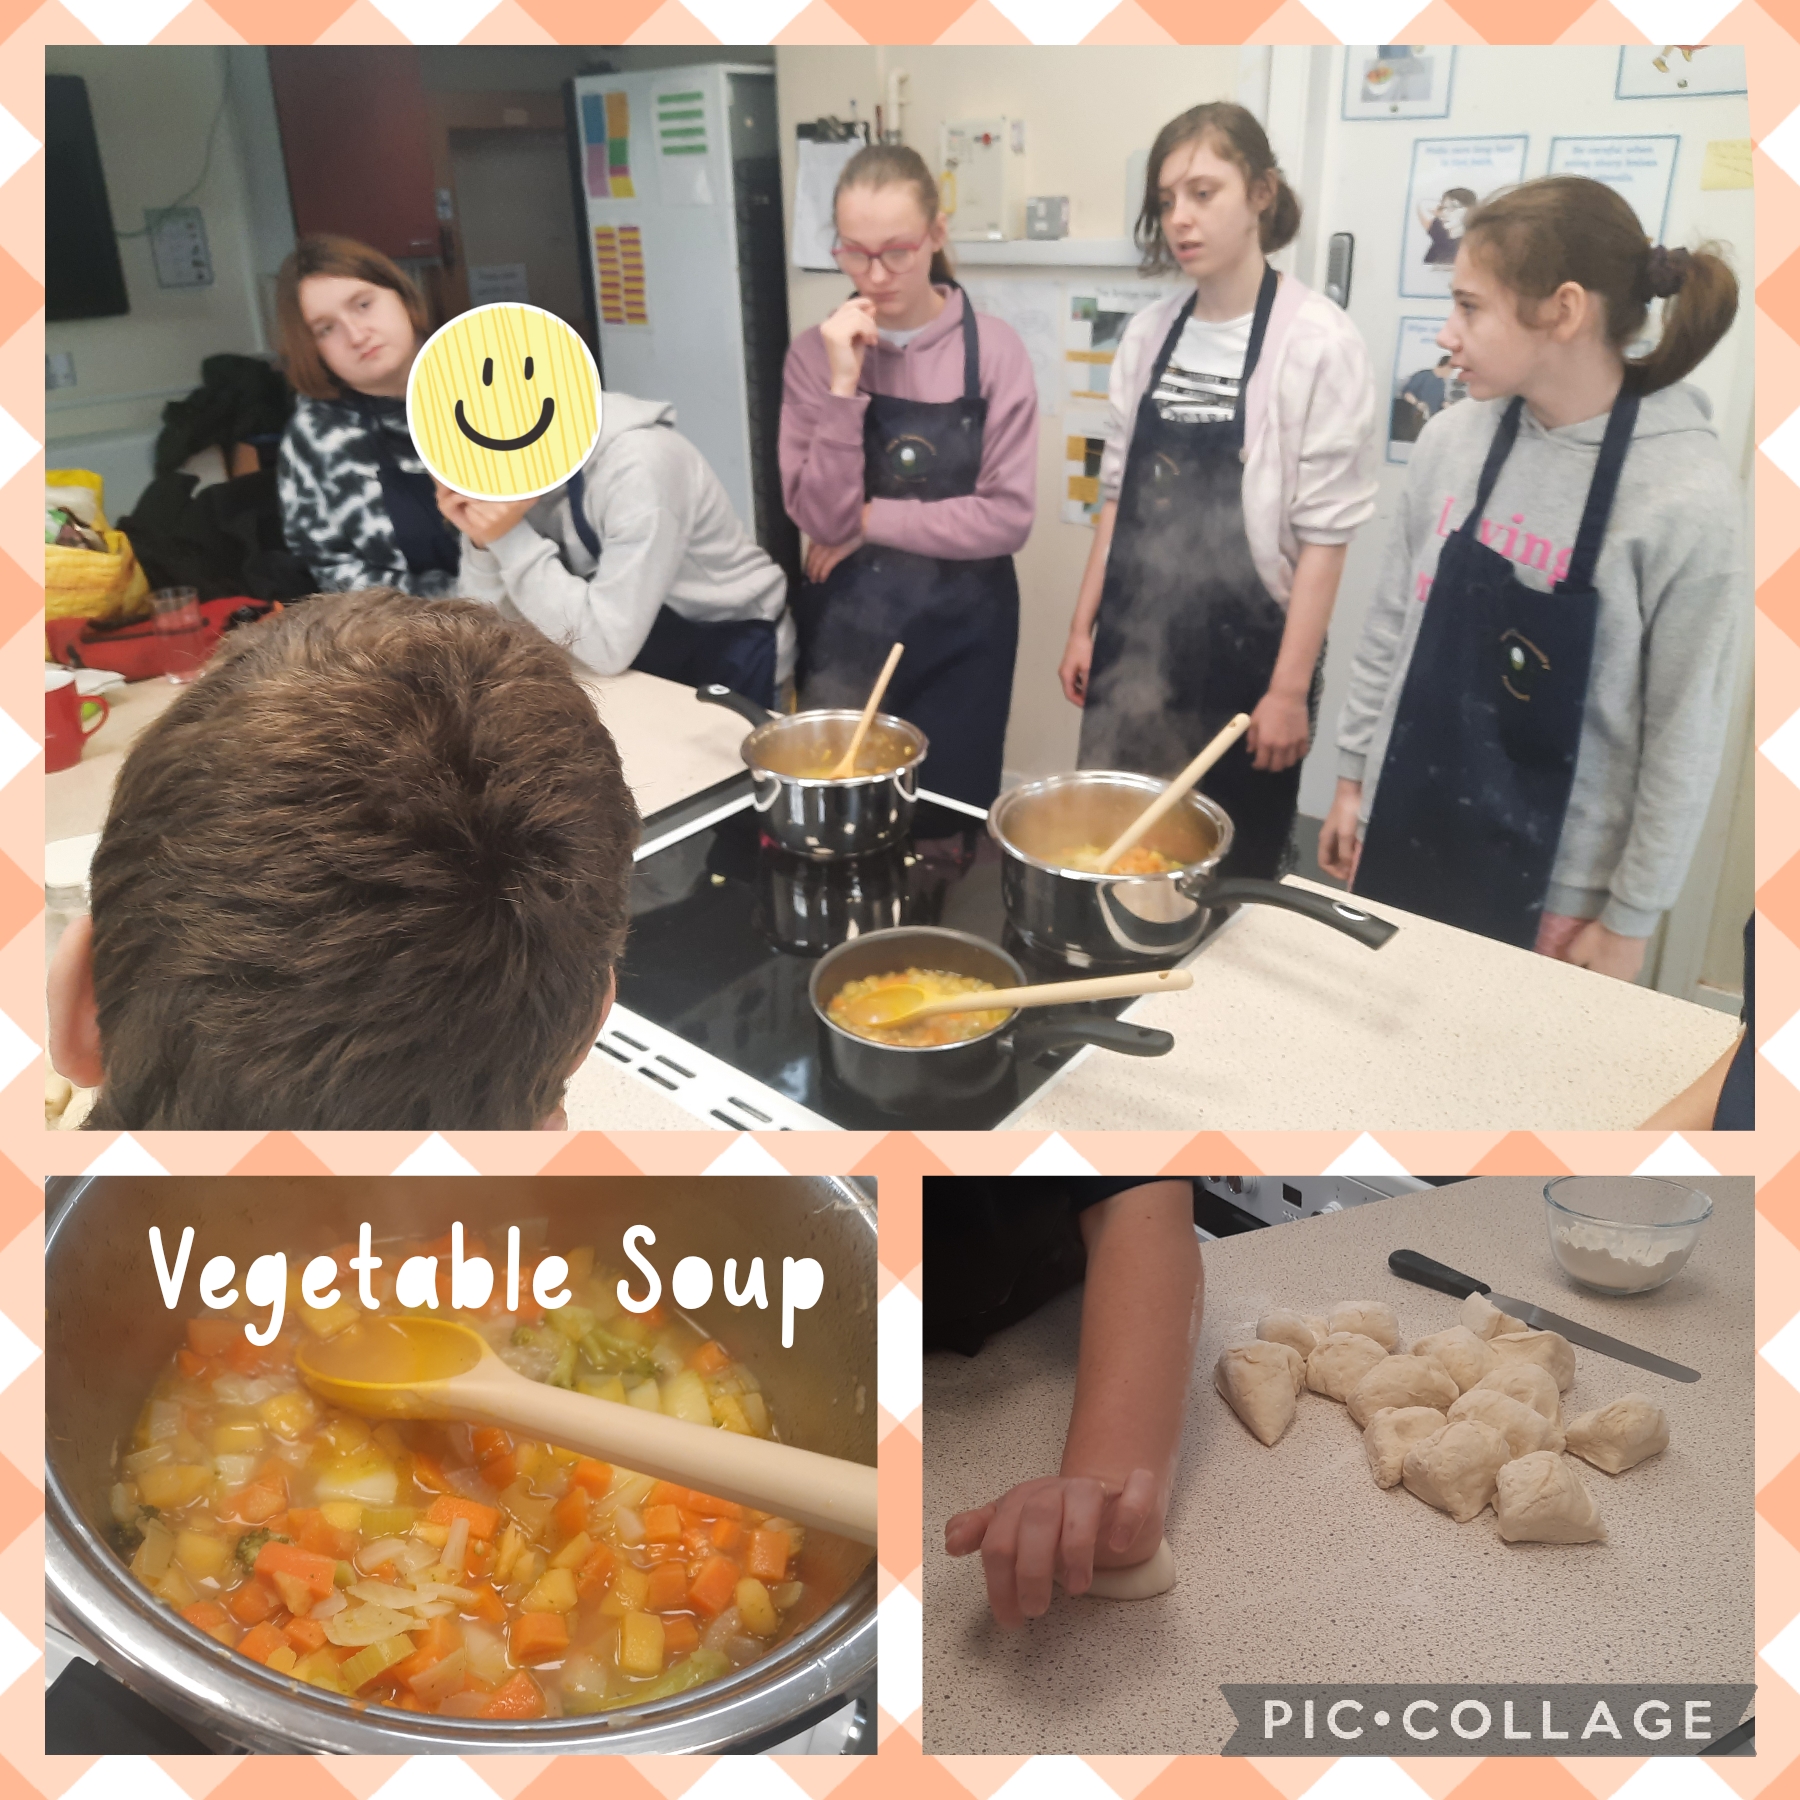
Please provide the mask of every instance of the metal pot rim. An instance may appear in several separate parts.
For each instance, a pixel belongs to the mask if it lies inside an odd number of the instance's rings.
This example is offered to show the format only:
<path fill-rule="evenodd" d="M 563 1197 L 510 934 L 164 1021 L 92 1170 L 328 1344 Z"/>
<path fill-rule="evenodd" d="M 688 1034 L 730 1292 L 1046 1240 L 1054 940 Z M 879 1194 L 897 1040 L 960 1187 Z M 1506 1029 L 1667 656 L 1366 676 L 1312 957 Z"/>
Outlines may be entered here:
<path fill-rule="evenodd" d="M 1170 870 L 1149 874 L 1109 874 L 1075 869 L 1037 857 L 1016 844 L 1003 830 L 1004 815 L 1015 805 L 1062 788 L 1088 785 L 1099 780 L 1138 788 L 1152 799 L 1169 784 L 1157 778 L 1124 771 L 1082 770 L 1054 775 L 1008 788 L 996 799 L 988 813 L 988 830 L 1007 855 L 1064 880 L 1093 884 L 1156 883 L 1203 875 L 1218 865 L 1230 848 L 1234 828 L 1227 812 L 1209 797 L 1192 789 L 1178 804 L 1199 810 L 1217 827 L 1220 839 L 1212 855 Z"/>
<path fill-rule="evenodd" d="M 821 708 L 777 716 L 752 729 L 740 745 L 740 755 L 751 773 L 804 788 L 848 789 L 892 780 L 918 768 L 928 756 L 929 740 L 918 727 L 897 716 L 878 712 L 871 724 L 887 727 L 911 742 L 913 752 L 899 767 L 881 773 L 859 774 L 839 778 L 791 775 L 758 762 L 752 750 L 760 744 L 766 744 L 803 721 L 859 721 L 861 709 Z"/>
<path fill-rule="evenodd" d="M 809 998 L 818 1021 L 838 1039 L 858 1046 L 912 1056 L 958 1051 L 994 1040 L 1014 1024 L 1020 1009 L 1010 1009 L 1002 1022 L 983 1034 L 941 1045 L 911 1045 L 889 1044 L 847 1030 L 831 1019 L 819 994 L 820 980 L 831 960 L 850 948 L 899 937 L 932 937 L 977 946 L 1008 963 L 1016 974 L 1014 985 L 1025 985 L 1025 969 L 1001 947 L 975 935 L 943 927 L 927 926 L 900 926 L 858 935 L 826 952 L 817 963 L 809 980 Z"/>

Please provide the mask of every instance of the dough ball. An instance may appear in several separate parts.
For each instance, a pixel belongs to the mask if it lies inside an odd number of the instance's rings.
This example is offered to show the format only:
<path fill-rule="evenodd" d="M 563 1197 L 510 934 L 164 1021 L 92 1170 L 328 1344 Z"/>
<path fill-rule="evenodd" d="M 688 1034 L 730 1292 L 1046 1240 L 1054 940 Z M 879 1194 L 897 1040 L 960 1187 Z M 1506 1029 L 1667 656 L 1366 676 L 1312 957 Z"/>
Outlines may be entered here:
<path fill-rule="evenodd" d="M 1176 1584 L 1177 1565 L 1165 1538 L 1145 1562 L 1122 1567 L 1092 1570 L 1091 1584 L 1081 1597 L 1126 1600 L 1140 1600 L 1150 1598 L 1167 1591 Z"/>
<path fill-rule="evenodd" d="M 1526 1403 L 1499 1391 L 1478 1387 L 1467 1392 L 1449 1408 L 1448 1419 L 1471 1418 L 1491 1426 L 1505 1437 L 1515 1458 L 1540 1451 L 1562 1452 L 1565 1434 L 1557 1425 Z"/>
<path fill-rule="evenodd" d="M 1605 1540 L 1606 1533 L 1597 1504 L 1565 1457 L 1547 1450 L 1525 1455 L 1505 1464 L 1498 1474 L 1495 1508 L 1502 1537 L 1510 1542 L 1576 1543 Z"/>
<path fill-rule="evenodd" d="M 1504 1333 L 1515 1333 L 1526 1329 L 1524 1323 L 1494 1307 L 1484 1294 L 1472 1293 L 1462 1302 L 1461 1323 L 1478 1337 L 1487 1340 Z"/>
<path fill-rule="evenodd" d="M 1372 1416 L 1364 1430 L 1364 1447 L 1375 1479 L 1381 1488 L 1392 1488 L 1400 1483 L 1405 1455 L 1416 1444 L 1435 1435 L 1445 1427 L 1447 1420 L 1442 1412 L 1426 1406 L 1384 1407 Z"/>
<path fill-rule="evenodd" d="M 1573 1348 L 1565 1338 L 1553 1331 L 1522 1331 L 1497 1335 L 1488 1342 L 1501 1361 L 1528 1361 L 1542 1367 L 1555 1381 L 1559 1391 L 1567 1391 L 1575 1379 L 1575 1358 Z"/>
<path fill-rule="evenodd" d="M 1359 1426 L 1366 1427 L 1376 1412 L 1382 1409 L 1421 1406 L 1443 1410 L 1459 1397 L 1457 1384 L 1440 1363 L 1430 1358 L 1410 1355 L 1387 1357 L 1369 1369 L 1346 1397 L 1350 1415 Z"/>
<path fill-rule="evenodd" d="M 1370 1301 L 1345 1301 L 1337 1304 L 1329 1318 L 1330 1334 L 1348 1333 L 1359 1334 L 1376 1342 L 1386 1351 L 1394 1351 L 1399 1341 L 1399 1330 L 1397 1318 L 1393 1308 L 1385 1303 Z"/>
<path fill-rule="evenodd" d="M 1618 1474 L 1663 1451 L 1670 1441 L 1666 1413 L 1643 1394 L 1632 1393 L 1577 1418 L 1567 1426 L 1567 1449 L 1608 1473 Z"/>
<path fill-rule="evenodd" d="M 1411 1348 L 1413 1356 L 1434 1358 L 1445 1368 L 1462 1392 L 1466 1392 L 1497 1365 L 1498 1359 L 1487 1343 L 1466 1326 L 1459 1325 L 1416 1341 Z"/>
<path fill-rule="evenodd" d="M 1349 1393 L 1371 1368 L 1386 1358 L 1387 1352 L 1378 1342 L 1360 1334 L 1348 1332 L 1332 1332 L 1309 1356 L 1306 1363 L 1306 1383 L 1313 1391 L 1340 1402 L 1347 1400 Z"/>
<path fill-rule="evenodd" d="M 1495 1495 L 1498 1471 L 1513 1458 L 1510 1447 L 1500 1432 L 1476 1420 L 1464 1419 L 1447 1424 L 1441 1432 L 1412 1446 L 1403 1459 L 1402 1478 L 1409 1491 L 1463 1524 L 1475 1519 Z"/>
<path fill-rule="evenodd" d="M 1256 1338 L 1290 1346 L 1304 1359 L 1328 1334 L 1321 1324 L 1290 1310 L 1276 1309 L 1262 1316 L 1257 1322 Z"/>
<path fill-rule="evenodd" d="M 1299 1354 L 1290 1345 L 1260 1340 L 1223 1350 L 1215 1367 L 1215 1386 L 1240 1419 L 1264 1445 L 1274 1445 L 1294 1418 L 1305 1369 Z"/>
<path fill-rule="evenodd" d="M 1535 1362 L 1514 1359 L 1504 1361 L 1476 1384 L 1476 1389 L 1497 1391 L 1527 1404 L 1560 1428 L 1563 1422 L 1559 1390 L 1552 1376 Z"/>

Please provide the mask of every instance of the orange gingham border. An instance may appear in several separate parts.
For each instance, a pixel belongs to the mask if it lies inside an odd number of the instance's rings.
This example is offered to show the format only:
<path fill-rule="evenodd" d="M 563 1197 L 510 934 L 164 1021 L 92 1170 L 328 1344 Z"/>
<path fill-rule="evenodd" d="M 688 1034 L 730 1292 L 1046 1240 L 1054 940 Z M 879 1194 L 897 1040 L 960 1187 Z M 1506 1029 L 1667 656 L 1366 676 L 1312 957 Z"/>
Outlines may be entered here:
<path fill-rule="evenodd" d="M 920 1177 L 931 1172 L 1008 1173 L 1031 1159 L 1080 1157 L 1100 1172 L 1317 1171 L 1331 1166 L 1491 1173 L 1620 1172 L 1658 1151 L 1758 1177 L 1759 1348 L 1800 1313 L 1800 1112 L 1791 1086 L 1764 1060 L 1758 1067 L 1763 1128 L 1753 1137 L 1699 1136 L 1686 1148 L 1643 1135 L 1563 1134 L 1081 1134 L 1046 1145 L 1043 1134 L 774 1135 L 728 1141 L 713 1132 L 455 1135 L 424 1150 L 490 1172 L 698 1174 L 714 1167 L 871 1175 L 880 1181 L 883 1313 L 912 1313 L 920 1287 Z M 45 1134 L 40 1119 L 42 763 L 13 753 L 20 767 L 0 792 L 0 1071 L 18 1069 L 0 1095 L 0 1311 L 41 1349 L 42 1176 L 102 1166 L 158 1166 L 179 1174 L 389 1172 L 422 1148 L 419 1134 L 153 1134 L 139 1140 Z M 1298 1800 L 1334 1766 L 1328 1762 L 1103 1757 L 1074 1770 L 1055 1760 L 923 1757 L 920 1713 L 897 1719 L 882 1711 L 877 1758 L 780 1760 L 616 1759 L 603 1769 L 615 1795 L 675 1800 L 697 1784 L 754 1783 L 759 1793 L 988 1800 L 1003 1783 L 1049 1795 L 1102 1783 L 1125 1800 L 1163 1800 L 1198 1788 L 1223 1800 Z M 1800 403 L 1800 189 L 1759 147 L 1800 101 L 1800 0 L 1741 5 L 1691 34 L 1749 46 L 1756 175 L 1759 443 Z M 1058 33 L 1064 8 L 1034 0 L 813 0 L 790 18 L 775 42 L 1022 44 Z M 13 1634 L 41 1647 L 41 1369 L 34 1363 L 0 1392 L 0 1457 L 0 1661 Z M 41 444 L 43 173 L 39 153 L 0 186 L 0 408 Z M 1758 1361 L 1758 1646 L 1767 1645 L 1800 1615 L 1800 1392 Z M 1786 477 L 1757 453 L 1757 702 L 1763 740 L 1800 708 L 1800 506 Z M 42 744 L 31 674 L 41 652 L 40 451 L 0 489 L 0 765 L 22 731 Z M 1800 790 L 1758 756 L 1758 867 L 1764 1042 L 1800 1011 Z M 1081 39 L 1087 43 L 1334 42 L 1333 34 L 1294 0 L 1119 0 Z M 189 0 L 150 41 L 404 43 L 407 36 L 368 0 Z M 498 0 L 463 42 L 729 42 L 674 0 Z M 1520 1791 L 1608 1800 L 1643 1766 L 1630 1761 L 1468 1759 L 1364 1769 L 1355 1791 L 1481 1799 Z M 1434 0 L 1401 30 L 1384 20 L 1380 35 L 1466 42 L 1644 42 L 1608 0 Z M 194 1800 L 366 1799 L 411 1765 L 404 1759 L 259 1758 L 254 1772 L 235 1760 L 164 1758 L 159 1770 Z M 920 1590 L 921 1418 L 881 1412 L 881 1605 L 894 1648 L 915 1633 Z M 119 1792 L 160 1778 L 128 1759 L 44 1758 L 39 1665 L 32 1661 L 0 1695 L 0 1778 L 9 1793 Z M 1741 1795 L 1799 1793 L 1800 1711 L 1794 1692 L 1759 1658 L 1759 1757 L 1651 1770 L 1665 1792 L 1717 1793 L 1716 1775 Z M 36 138 L 42 131 L 42 45 L 102 41 L 60 4 L 0 0 L 0 107 Z M 595 1770 L 574 1758 L 484 1758 L 467 1768 L 502 1800 L 560 1800 Z M 117 42 L 154 9 L 126 0 L 92 17 Z M 918 1672 L 896 1669 L 883 1695 L 917 1694 Z M 698 6 L 729 32 L 729 0 Z"/>

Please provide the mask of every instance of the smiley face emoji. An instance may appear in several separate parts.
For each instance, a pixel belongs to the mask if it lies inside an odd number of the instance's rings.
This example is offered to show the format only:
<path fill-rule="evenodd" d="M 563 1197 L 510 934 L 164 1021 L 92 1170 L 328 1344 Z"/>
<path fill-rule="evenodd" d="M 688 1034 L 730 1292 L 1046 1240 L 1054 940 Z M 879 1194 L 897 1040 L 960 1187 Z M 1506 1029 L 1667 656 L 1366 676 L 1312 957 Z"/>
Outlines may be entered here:
<path fill-rule="evenodd" d="M 565 320 L 522 302 L 483 306 L 456 317 L 433 334 L 415 359 L 407 389 L 408 422 L 416 449 L 431 473 L 454 491 L 482 500 L 511 501 L 546 493 L 564 484 L 589 457 L 601 431 L 601 395 L 598 371 L 587 345 Z"/>

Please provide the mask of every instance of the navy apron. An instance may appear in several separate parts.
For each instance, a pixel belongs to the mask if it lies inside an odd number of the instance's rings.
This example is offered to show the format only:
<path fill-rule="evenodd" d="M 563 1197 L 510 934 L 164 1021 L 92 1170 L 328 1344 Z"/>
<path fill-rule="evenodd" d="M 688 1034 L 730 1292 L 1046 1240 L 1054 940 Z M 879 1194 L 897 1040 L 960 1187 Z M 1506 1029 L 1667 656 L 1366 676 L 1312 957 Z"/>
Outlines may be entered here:
<path fill-rule="evenodd" d="M 895 640 L 906 645 L 881 708 L 916 725 L 930 741 L 923 783 L 942 794 L 985 809 L 998 795 L 1018 636 L 1019 594 L 1012 558 L 943 559 L 867 542 L 838 564 L 824 583 L 803 585 L 794 609 L 801 647 L 803 707 L 862 707 Z M 987 404 L 980 394 L 979 341 L 974 309 L 963 293 L 964 392 L 952 402 L 924 402 L 872 393 L 864 417 L 865 497 L 933 501 L 973 495 L 980 475 Z M 948 835 L 968 826 L 968 818 L 922 805 L 913 823 L 916 836 Z"/>
<path fill-rule="evenodd" d="M 373 409 L 364 407 L 363 416 L 375 450 L 384 507 L 409 573 L 416 577 L 435 570 L 455 575 L 460 568 L 460 538 L 438 510 L 433 478 L 424 470 L 409 472 L 401 468 L 388 434 Z"/>
<path fill-rule="evenodd" d="M 771 710 L 775 709 L 778 644 L 776 623 L 760 619 L 699 622 L 689 620 L 665 604 L 660 607 L 649 634 L 630 667 L 690 687 L 721 684 Z M 574 532 L 598 565 L 602 544 L 585 512 L 584 471 L 576 470 L 566 487 Z"/>
<path fill-rule="evenodd" d="M 1251 713 L 1267 692 L 1287 620 L 1257 571 L 1247 538 L 1242 499 L 1246 400 L 1277 291 L 1277 272 L 1264 268 L 1234 411 L 1229 421 L 1186 423 L 1163 418 L 1153 397 L 1198 299 L 1183 307 L 1161 346 L 1134 421 L 1106 568 L 1083 709 L 1078 765 L 1172 777 L 1237 713 Z M 1240 739 L 1198 784 L 1233 819 L 1233 844 L 1219 871 L 1226 876 L 1274 879 L 1283 874 L 1297 802 L 1301 765 L 1279 772 L 1258 771 Z"/>
<path fill-rule="evenodd" d="M 1481 520 L 1517 433 L 1524 400 L 1515 397 L 1500 419 L 1472 507 L 1440 553 L 1381 770 L 1354 884 L 1356 894 L 1525 948 L 1534 946 L 1573 784 L 1599 609 L 1593 576 L 1638 410 L 1638 396 L 1621 391 L 1609 417 L 1566 576 L 1546 594 L 1519 582 L 1508 559 L 1480 541 Z"/>

